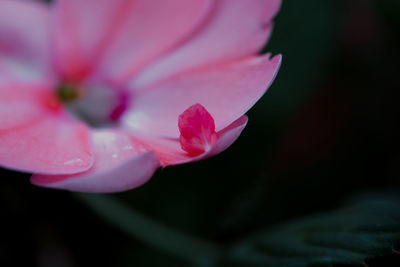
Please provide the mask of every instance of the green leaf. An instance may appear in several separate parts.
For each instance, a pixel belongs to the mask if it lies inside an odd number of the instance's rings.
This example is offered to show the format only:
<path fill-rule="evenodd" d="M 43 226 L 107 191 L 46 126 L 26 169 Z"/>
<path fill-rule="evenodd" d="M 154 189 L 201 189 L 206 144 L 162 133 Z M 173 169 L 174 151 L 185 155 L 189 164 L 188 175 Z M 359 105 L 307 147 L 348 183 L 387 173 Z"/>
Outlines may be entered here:
<path fill-rule="evenodd" d="M 106 195 L 75 193 L 74 195 L 98 214 L 101 218 L 110 223 L 123 232 L 149 246 L 157 249 L 165 253 L 176 257 L 196 266 L 212 266 L 219 253 L 219 249 L 217 246 L 175 229 L 170 228 L 143 215 L 114 198 Z"/>
<path fill-rule="evenodd" d="M 276 227 L 256 234 L 233 248 L 222 262 L 222 266 L 259 266 L 286 267 L 331 266 L 335 264 L 350 264 L 358 266 L 366 266 L 366 260 L 380 256 L 395 254 L 395 247 L 400 241 L 400 209 L 399 204 L 392 201 L 369 201 L 363 203 L 359 203 L 337 211 L 325 214 L 313 216 Z"/>

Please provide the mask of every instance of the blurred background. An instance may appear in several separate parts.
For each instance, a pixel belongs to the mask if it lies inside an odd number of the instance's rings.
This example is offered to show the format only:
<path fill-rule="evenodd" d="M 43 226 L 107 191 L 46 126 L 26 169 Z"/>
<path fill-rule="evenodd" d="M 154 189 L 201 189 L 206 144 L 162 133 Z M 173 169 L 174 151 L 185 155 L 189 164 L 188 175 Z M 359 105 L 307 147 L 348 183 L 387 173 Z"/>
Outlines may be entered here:
<path fill-rule="evenodd" d="M 366 192 L 397 192 L 400 184 L 399 120 L 400 4 L 399 0 L 283 0 L 283 6 L 276 20 L 275 32 L 264 51 L 283 54 L 283 65 L 275 82 L 266 94 L 249 113 L 249 124 L 237 142 L 225 152 L 208 160 L 159 170 L 148 183 L 137 189 L 112 196 L 148 219 L 164 226 L 223 246 L 227 246 L 258 231 L 302 217 L 336 209 L 348 200 Z M 29 183 L 29 175 L 0 169 L 0 203 L 1 207 L 0 250 L 0 266 L 38 266 L 42 267 L 97 266 L 191 266 L 187 262 L 134 238 L 100 217 L 72 193 L 38 188 Z M 394 257 L 380 261 L 370 261 L 369 266 L 400 266 L 398 259 Z"/>

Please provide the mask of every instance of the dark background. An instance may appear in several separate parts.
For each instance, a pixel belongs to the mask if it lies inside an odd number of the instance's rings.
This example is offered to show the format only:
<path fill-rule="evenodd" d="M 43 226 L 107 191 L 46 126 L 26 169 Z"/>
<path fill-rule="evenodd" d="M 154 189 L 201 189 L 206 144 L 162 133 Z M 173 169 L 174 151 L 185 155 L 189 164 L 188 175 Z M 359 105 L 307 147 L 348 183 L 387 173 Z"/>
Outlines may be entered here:
<path fill-rule="evenodd" d="M 208 160 L 159 170 L 149 182 L 140 188 L 114 195 L 152 220 L 219 244 L 227 245 L 255 231 L 313 213 L 335 209 L 348 199 L 364 192 L 379 191 L 396 191 L 400 186 L 399 115 L 400 5 L 399 0 L 302 0 L 283 0 L 283 6 L 276 22 L 275 32 L 265 50 L 283 54 L 283 64 L 276 81 L 267 93 L 248 114 L 250 123 L 237 142 L 224 153 Z M 180 260 L 141 243 L 106 223 L 71 193 L 37 188 L 29 183 L 29 175 L 1 169 L 0 189 L 1 221 L 0 236 L 0 266 L 167 266 L 189 266 Z M 370 266 L 395 266 L 392 258 L 382 263 L 371 262 Z"/>

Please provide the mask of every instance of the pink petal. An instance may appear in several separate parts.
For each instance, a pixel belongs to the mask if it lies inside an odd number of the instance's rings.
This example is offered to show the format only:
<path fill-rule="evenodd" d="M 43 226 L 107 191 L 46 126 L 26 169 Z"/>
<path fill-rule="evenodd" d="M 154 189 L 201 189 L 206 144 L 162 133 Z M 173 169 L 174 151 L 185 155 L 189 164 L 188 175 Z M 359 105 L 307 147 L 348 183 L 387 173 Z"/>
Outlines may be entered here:
<path fill-rule="evenodd" d="M 126 133 L 112 130 L 97 130 L 92 132 L 92 140 L 95 158 L 94 164 L 92 168 L 85 172 L 73 175 L 63 175 L 53 176 L 37 174 L 33 175 L 31 182 L 40 186 L 77 191 L 103 193 L 118 192 L 128 190 L 139 186 L 146 182 L 160 165 L 158 158 L 151 152 L 144 150 L 142 146 L 134 140 Z"/>
<path fill-rule="evenodd" d="M 236 141 L 239 136 L 246 126 L 248 121 L 248 117 L 244 115 L 222 130 L 218 132 L 219 138 L 218 142 L 217 142 L 207 154 L 206 156 L 209 157 L 216 155 L 220 153 L 225 150 Z"/>
<path fill-rule="evenodd" d="M 140 87 L 189 68 L 204 65 L 214 64 L 222 61 L 226 61 L 245 57 L 259 52 L 266 43 L 271 33 L 273 26 L 272 20 L 280 8 L 281 0 L 218 0 L 212 13 L 206 24 L 186 43 L 157 62 L 152 66 L 141 73 L 135 82 L 135 86 Z"/>
<path fill-rule="evenodd" d="M 47 6 L 38 2 L 26 1 L 2 0 L 0 3 L 0 84 L 12 80 L 37 81 L 46 77 L 48 79 L 52 74 L 49 69 L 50 64 L 49 53 L 49 23 L 50 13 Z"/>
<path fill-rule="evenodd" d="M 88 128 L 81 123 L 68 119 L 63 112 L 59 103 L 52 93 L 47 87 L 30 85 L 28 86 L 13 86 L 0 88 L 0 166 L 13 169 L 30 172 L 36 172 L 57 174 L 64 173 L 75 173 L 88 169 L 92 164 L 92 159 L 91 148 L 88 136 Z"/>
<path fill-rule="evenodd" d="M 190 106 L 196 103 L 201 103 L 208 111 L 215 120 L 216 132 L 226 127 L 249 110 L 265 92 L 274 79 L 281 63 L 281 56 L 277 56 L 270 60 L 268 55 L 260 57 L 253 57 L 227 64 L 194 70 L 174 76 L 169 79 L 149 88 L 145 88 L 132 96 L 132 108 L 122 117 L 122 123 L 132 131 L 141 132 L 174 138 L 179 136 L 177 121 L 178 116 Z"/>
<path fill-rule="evenodd" d="M 49 87 L 42 84 L 21 84 L 17 85 L 15 84 L 1 85 L 0 83 L 0 131 L 20 126 L 31 122 L 38 119 L 46 114 L 46 109 L 41 105 L 40 96 L 48 93 Z"/>
<path fill-rule="evenodd" d="M 157 154 L 163 166 L 176 165 L 201 160 L 215 155 L 220 153 L 229 147 L 238 138 L 248 122 L 247 116 L 242 116 L 226 128 L 218 132 L 218 140 L 213 144 L 211 148 L 201 155 L 194 156 L 182 150 L 180 143 L 178 138 L 172 138 L 144 135 L 138 137 L 147 147 L 150 150 Z"/>
<path fill-rule="evenodd" d="M 203 106 L 199 104 L 195 104 L 187 109 L 179 116 L 178 123 L 179 130 L 181 134 L 180 137 L 180 142 L 182 149 L 192 156 L 196 156 L 201 154 L 205 152 L 210 148 L 216 143 L 218 139 L 218 135 L 215 131 L 215 124 L 213 118 Z"/>
<path fill-rule="evenodd" d="M 81 80 L 95 68 L 100 67 L 101 74 L 111 75 L 129 71 L 133 72 L 188 36 L 192 31 L 204 18 L 209 10 L 210 0 L 165 0 L 161 1 L 153 0 L 59 0 L 55 7 L 56 16 L 55 29 L 57 49 L 56 53 L 59 67 L 66 79 L 75 80 Z"/>

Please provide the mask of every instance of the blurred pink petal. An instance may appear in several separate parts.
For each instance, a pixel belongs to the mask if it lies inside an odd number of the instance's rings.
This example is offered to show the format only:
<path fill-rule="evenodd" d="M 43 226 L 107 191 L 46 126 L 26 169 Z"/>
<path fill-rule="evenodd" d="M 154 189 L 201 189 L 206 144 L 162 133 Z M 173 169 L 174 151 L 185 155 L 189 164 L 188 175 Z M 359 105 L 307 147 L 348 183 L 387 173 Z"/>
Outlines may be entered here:
<path fill-rule="evenodd" d="M 214 119 L 217 131 L 222 130 L 250 109 L 265 92 L 273 81 L 281 64 L 281 56 L 276 56 L 270 60 L 268 55 L 260 57 L 251 57 L 219 65 L 193 70 L 174 76 L 149 88 L 143 88 L 133 96 L 135 103 L 122 119 L 122 121 L 128 129 L 139 132 L 154 133 L 161 136 L 170 137 L 179 137 L 177 118 L 182 112 L 195 103 L 199 103 L 205 107 Z"/>
<path fill-rule="evenodd" d="M 77 121 L 73 121 L 54 115 L 46 115 L 34 119 L 28 123 L 23 124 L 18 127 L 0 130 L 0 161 L 2 166 L 16 170 L 33 172 L 51 174 L 60 174 L 75 173 L 87 170 L 93 163 L 93 158 L 88 133 L 88 127 L 82 123 Z"/>
<path fill-rule="evenodd" d="M 2 0 L 0 3 L 0 84 L 11 80 L 38 81 L 42 81 L 46 76 L 48 80 L 53 75 L 50 69 L 49 38 L 50 14 L 48 6 L 38 2 L 26 1 Z"/>
<path fill-rule="evenodd" d="M 281 0 L 217 0 L 208 19 L 194 36 L 181 46 L 156 62 L 136 78 L 135 82 L 135 86 L 143 86 L 173 74 L 179 72 L 195 67 L 213 64 L 218 64 L 222 61 L 230 61 L 258 53 L 265 44 L 270 36 L 273 26 L 272 20 L 280 8 Z"/>
<path fill-rule="evenodd" d="M 0 163 L 5 167 L 25 171 L 57 174 L 62 173 L 75 173 L 88 169 L 93 163 L 88 135 L 88 128 L 82 123 L 74 120 L 70 120 L 61 110 L 61 105 L 51 92 L 49 87 L 45 85 L 23 84 L 25 85 L 4 86 L 0 86 Z"/>
<path fill-rule="evenodd" d="M 161 1 L 153 0 L 60 0 L 56 2 L 55 15 L 55 35 L 57 62 L 67 80 L 81 80 L 91 73 L 95 69 L 108 76 L 128 71 L 134 71 L 140 68 L 187 37 L 207 15 L 210 7 L 210 0 L 165 0 Z"/>
<path fill-rule="evenodd" d="M 0 132 L 10 129 L 22 126 L 36 120 L 40 119 L 41 116 L 45 116 L 46 110 L 39 99 L 41 95 L 47 94 L 49 90 L 48 86 L 41 84 L 10 84 L 6 85 L 0 84 Z"/>
<path fill-rule="evenodd" d="M 139 186 L 148 180 L 158 167 L 200 160 L 222 152 L 236 140 L 246 125 L 247 117 L 243 115 L 265 93 L 277 74 L 282 56 L 257 55 L 271 34 L 272 20 L 280 6 L 280 0 L 222 0 L 218 1 L 210 0 L 57 0 L 49 6 L 32 1 L 0 0 L 0 166 L 35 173 L 31 181 L 38 185 L 54 188 L 90 192 L 119 192 Z"/>
<path fill-rule="evenodd" d="M 123 132 L 112 130 L 94 130 L 91 137 L 93 145 L 94 160 L 94 165 L 88 171 L 73 175 L 66 175 L 50 176 L 37 174 L 32 177 L 31 182 L 37 185 L 53 188 L 64 189 L 87 192 L 96 192 L 107 193 L 125 191 L 139 186 L 146 182 L 160 165 L 159 160 L 156 155 L 151 152 L 146 151 L 140 144 L 134 141 L 130 135 Z"/>

